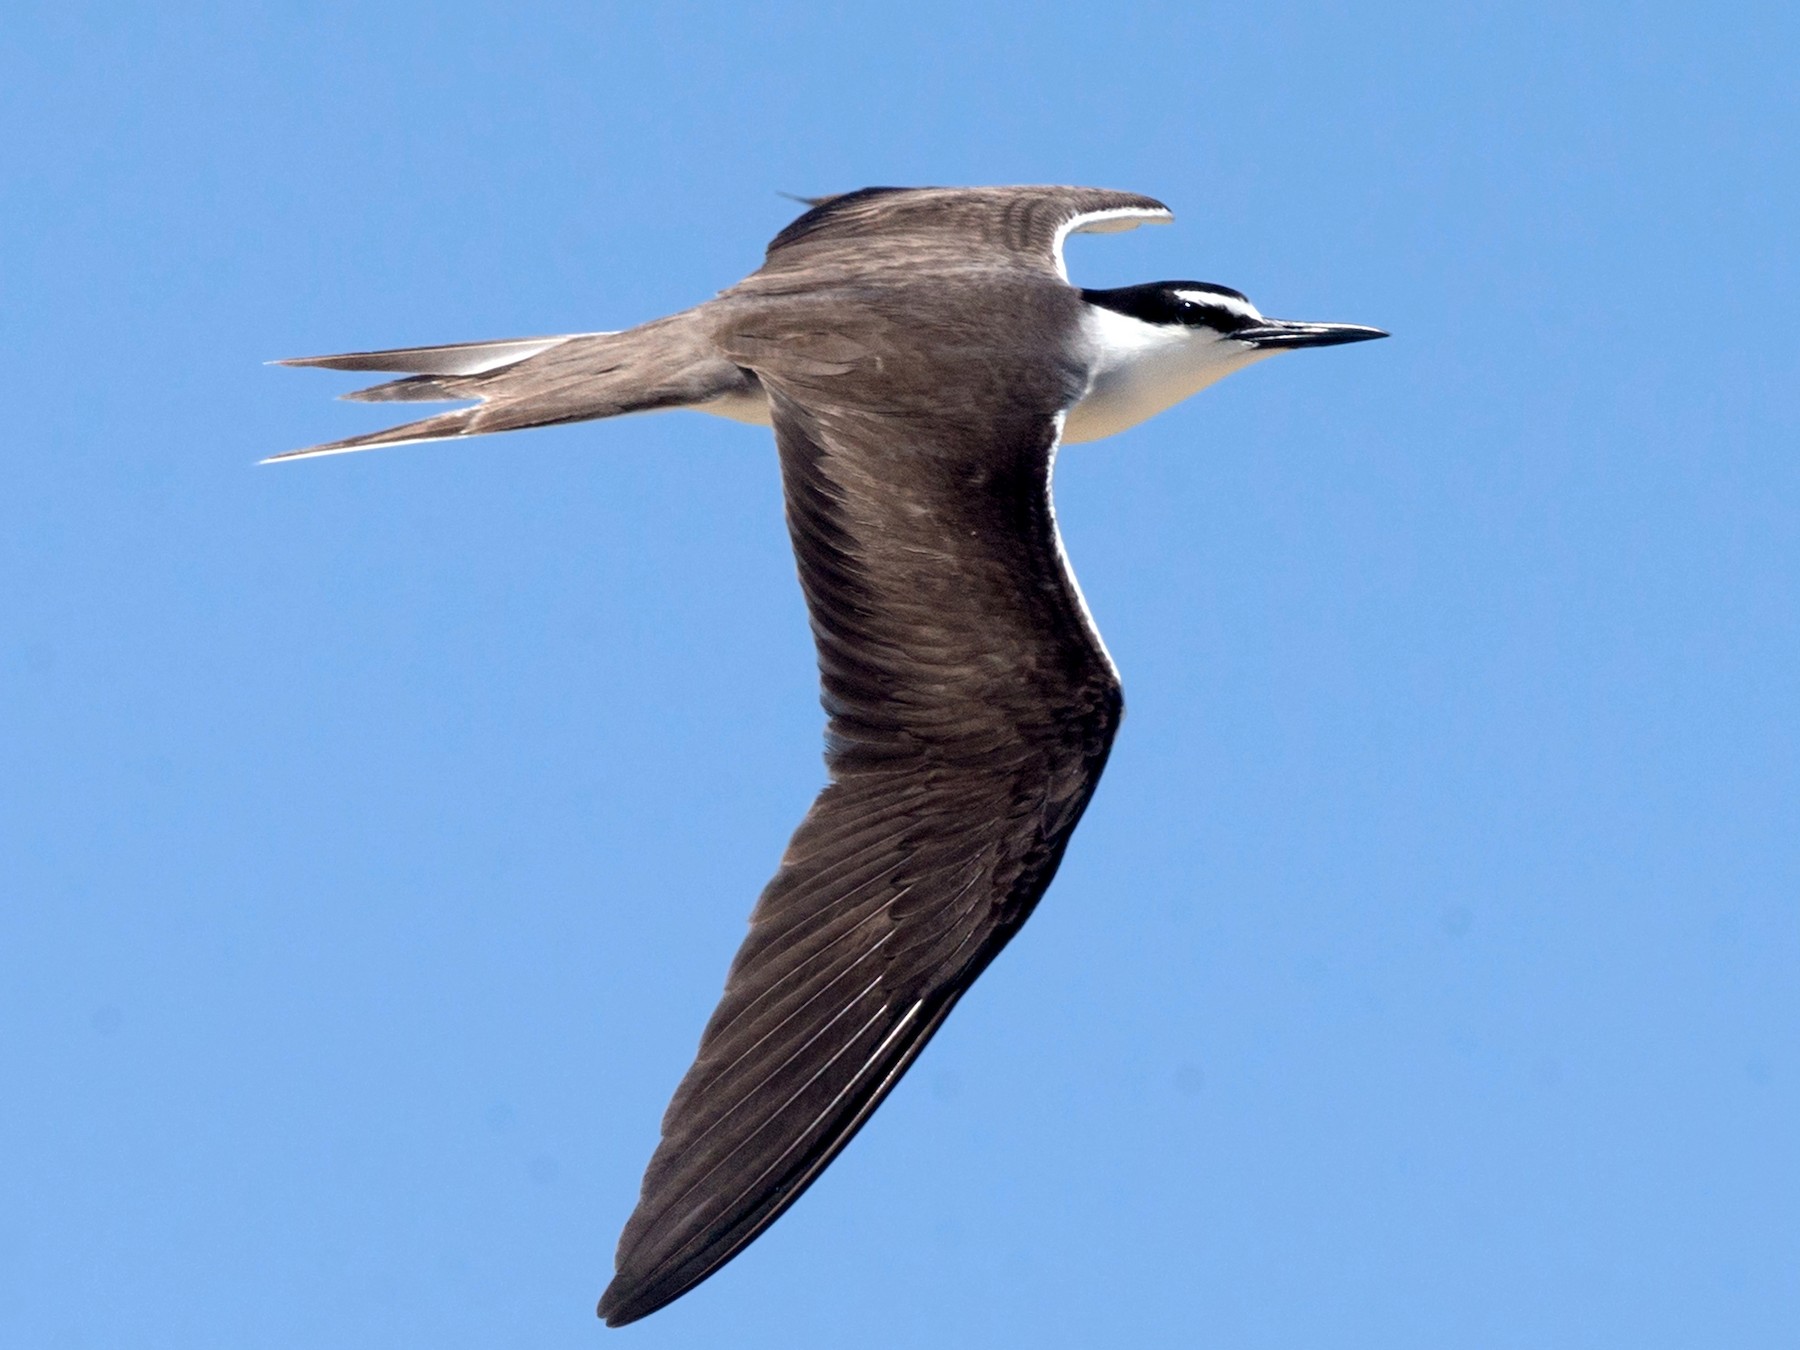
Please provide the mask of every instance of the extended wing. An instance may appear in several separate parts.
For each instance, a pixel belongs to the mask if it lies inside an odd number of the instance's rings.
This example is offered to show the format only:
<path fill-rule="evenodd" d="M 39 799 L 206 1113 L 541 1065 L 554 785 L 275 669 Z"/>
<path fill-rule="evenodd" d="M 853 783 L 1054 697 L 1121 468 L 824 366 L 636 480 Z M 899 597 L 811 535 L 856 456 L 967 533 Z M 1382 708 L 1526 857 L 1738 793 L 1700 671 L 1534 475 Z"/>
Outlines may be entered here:
<path fill-rule="evenodd" d="M 1053 186 L 1009 186 L 981 188 L 867 188 L 819 200 L 771 241 L 764 267 L 752 281 L 775 287 L 793 276 L 849 268 L 866 271 L 872 264 L 897 270 L 980 267 L 1039 268 L 1066 280 L 1061 248 L 1069 233 L 1117 231 L 1173 219 L 1169 208 L 1151 197 L 1107 189 Z"/>
<path fill-rule="evenodd" d="M 820 656 L 831 781 L 804 820 L 758 906 L 696 1059 L 673 1099 L 599 1312 L 614 1326 L 644 1316 L 702 1281 L 777 1218 L 840 1151 L 909 1066 L 958 999 L 1029 915 L 1051 878 L 1098 779 L 1121 711 L 1118 686 L 1062 561 L 1048 495 L 1051 458 L 1077 373 L 1018 349 L 1011 334 L 1072 323 L 1073 292 L 1047 279 L 995 279 L 953 323 L 930 294 L 891 287 L 857 302 L 842 297 L 727 308 L 719 346 L 769 389 L 795 554 Z"/>

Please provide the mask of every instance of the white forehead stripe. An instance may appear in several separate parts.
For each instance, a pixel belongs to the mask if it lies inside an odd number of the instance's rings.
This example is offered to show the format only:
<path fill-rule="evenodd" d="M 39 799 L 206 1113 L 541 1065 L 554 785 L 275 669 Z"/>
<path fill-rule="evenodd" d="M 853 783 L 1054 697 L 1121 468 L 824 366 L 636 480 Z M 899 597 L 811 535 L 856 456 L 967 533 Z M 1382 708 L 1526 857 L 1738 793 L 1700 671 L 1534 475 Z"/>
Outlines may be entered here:
<path fill-rule="evenodd" d="M 1146 223 L 1167 223 L 1173 220 L 1172 212 L 1126 206 L 1076 215 L 1062 224 L 1057 231 L 1053 243 L 1053 256 L 1059 275 L 1066 281 L 1068 276 L 1064 259 L 1064 244 L 1071 233 L 1111 233 L 1129 230 Z"/>
<path fill-rule="evenodd" d="M 1173 292 L 1179 299 L 1206 306 L 1224 309 L 1241 317 L 1260 322 L 1264 316 L 1249 302 L 1237 296 L 1209 290 L 1180 289 Z"/>

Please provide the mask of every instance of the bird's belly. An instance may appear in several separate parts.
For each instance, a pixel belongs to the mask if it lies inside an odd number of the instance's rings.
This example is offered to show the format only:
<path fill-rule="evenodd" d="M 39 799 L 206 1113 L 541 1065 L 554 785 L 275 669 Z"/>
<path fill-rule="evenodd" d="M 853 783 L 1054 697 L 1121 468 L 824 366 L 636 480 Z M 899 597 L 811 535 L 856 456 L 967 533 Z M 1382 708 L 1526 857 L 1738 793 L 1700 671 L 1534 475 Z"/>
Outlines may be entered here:
<path fill-rule="evenodd" d="M 1109 379 L 1098 379 L 1086 395 L 1071 409 L 1065 421 L 1063 442 L 1078 443 L 1100 439 L 1130 428 L 1186 398 L 1218 377 L 1190 369 L 1169 368 L 1121 372 Z"/>
<path fill-rule="evenodd" d="M 754 388 L 744 391 L 735 391 L 701 403 L 688 405 L 694 410 L 748 424 L 767 426 L 773 424 L 768 397 L 758 383 Z"/>

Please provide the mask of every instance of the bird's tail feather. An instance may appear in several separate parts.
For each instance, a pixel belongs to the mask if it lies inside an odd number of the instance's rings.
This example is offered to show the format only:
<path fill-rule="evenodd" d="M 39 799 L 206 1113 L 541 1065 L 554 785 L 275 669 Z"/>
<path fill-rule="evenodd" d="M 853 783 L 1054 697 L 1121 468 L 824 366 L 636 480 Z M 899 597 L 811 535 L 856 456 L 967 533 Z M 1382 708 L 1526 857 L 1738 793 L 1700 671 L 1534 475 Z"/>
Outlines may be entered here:
<path fill-rule="evenodd" d="M 268 462 L 602 418 L 628 412 L 687 406 L 751 389 L 754 378 L 718 353 L 697 310 L 691 310 L 628 330 L 298 358 L 275 364 L 341 370 L 392 373 L 403 376 L 347 395 L 350 400 L 368 402 L 478 401 L 474 405 L 380 431 L 272 456 Z"/>

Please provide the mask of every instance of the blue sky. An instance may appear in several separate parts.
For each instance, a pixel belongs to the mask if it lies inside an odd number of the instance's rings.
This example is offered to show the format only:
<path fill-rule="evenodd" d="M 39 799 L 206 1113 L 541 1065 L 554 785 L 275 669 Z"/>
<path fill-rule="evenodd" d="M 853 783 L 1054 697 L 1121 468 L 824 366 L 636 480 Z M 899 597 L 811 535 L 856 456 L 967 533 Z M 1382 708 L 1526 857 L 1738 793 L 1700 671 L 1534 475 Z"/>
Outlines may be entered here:
<path fill-rule="evenodd" d="M 895 6 L 29 6 L 9 14 L 0 77 L 0 312 L 8 426 L 0 467 L 0 1341 L 30 1347 L 762 1346 L 1779 1347 L 1800 1323 L 1800 629 L 1800 262 L 1800 23 L 1792 7 L 1135 6 Z M 680 415 L 258 469 L 262 455 L 380 425 L 380 411 L 330 401 L 349 381 L 260 363 L 312 352 L 625 326 L 698 301 L 752 269 L 799 194 L 877 183 L 1034 181 L 1115 185 L 1168 200 L 1176 225 L 1071 245 L 1078 282 L 1195 278 L 1239 286 L 1275 315 L 1382 325 L 1393 341 L 1269 361 L 1128 435 L 1063 456 L 1057 508 L 1086 593 L 1125 677 L 1130 712 L 1102 788 L 1046 902 L 858 1141 L 787 1218 L 704 1288 L 634 1329 L 606 1333 L 591 1316 L 667 1097 L 688 1061 L 752 902 L 820 779 L 820 711 L 767 433 Z"/>

